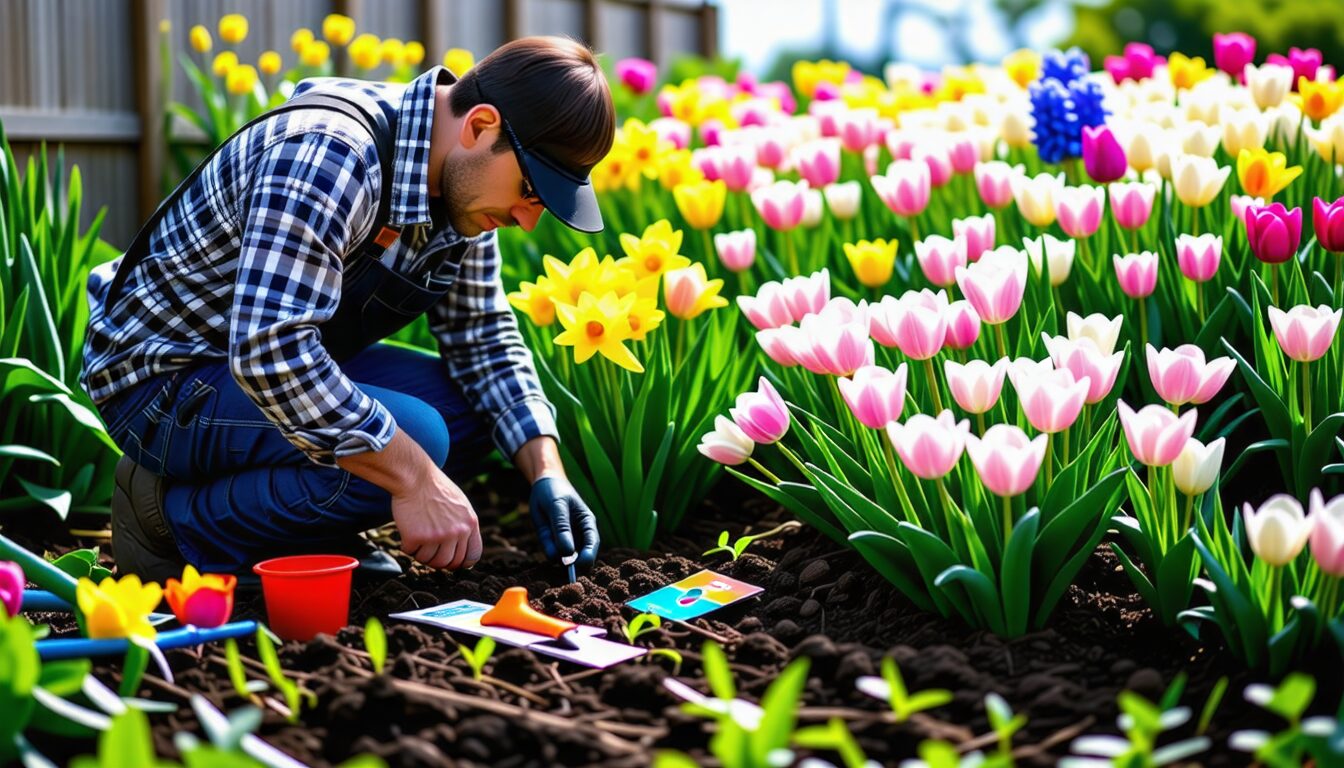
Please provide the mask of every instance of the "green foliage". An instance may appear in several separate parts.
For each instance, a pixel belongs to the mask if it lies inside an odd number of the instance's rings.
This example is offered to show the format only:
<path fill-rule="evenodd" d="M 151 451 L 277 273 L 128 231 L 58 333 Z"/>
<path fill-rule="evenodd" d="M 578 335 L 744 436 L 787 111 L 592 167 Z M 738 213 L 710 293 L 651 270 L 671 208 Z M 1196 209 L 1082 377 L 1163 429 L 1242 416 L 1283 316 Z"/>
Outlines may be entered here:
<path fill-rule="evenodd" d="M 230 681 L 236 693 L 246 699 L 251 699 L 255 693 L 266 690 L 267 686 L 265 682 L 257 680 L 252 681 L 248 680 L 237 643 L 232 637 L 225 641 L 226 662 Z"/>
<path fill-rule="evenodd" d="M 640 613 L 626 624 L 623 631 L 628 642 L 633 645 L 641 635 L 656 631 L 662 626 L 662 617 L 652 613 Z"/>
<path fill-rule="evenodd" d="M 915 713 L 942 706 L 952 701 L 953 696 L 950 691 L 942 689 L 931 689 L 911 694 L 908 690 L 895 660 L 889 656 L 882 660 L 881 678 L 863 677 L 858 682 L 860 690 L 870 695 L 887 701 L 898 723 L 907 721 Z"/>
<path fill-rule="evenodd" d="M 752 535 L 743 535 L 729 545 L 730 533 L 722 530 L 718 538 L 717 546 L 702 553 L 702 556 L 708 556 L 721 551 L 729 554 L 734 561 L 741 557 L 746 548 L 755 541 L 771 536 L 787 529 L 796 528 L 798 523 L 789 521 L 768 531 Z"/>
<path fill-rule="evenodd" d="M 366 648 L 371 658 L 375 673 L 382 674 L 386 662 L 387 652 L 387 641 L 385 629 L 379 620 L 375 616 L 370 616 L 366 623 L 364 637 Z"/>
<path fill-rule="evenodd" d="M 273 685 L 283 696 L 289 711 L 288 719 L 292 723 L 298 723 L 301 708 L 307 699 L 309 706 L 316 705 L 316 696 L 285 676 L 274 644 L 265 628 L 258 626 L 256 638 L 259 657 L 266 669 Z"/>
<path fill-rule="evenodd" d="M 478 681 L 482 679 L 484 668 L 492 656 L 498 643 L 490 636 L 483 636 L 478 639 L 474 649 L 462 644 L 458 644 L 459 651 L 471 670 L 473 679 Z"/>
<path fill-rule="evenodd" d="M 1108 765 L 1126 768 L 1156 768 L 1177 763 L 1208 749 L 1212 742 L 1207 737 L 1198 736 L 1158 747 L 1158 740 L 1164 733 L 1180 727 L 1189 721 L 1191 714 L 1190 708 L 1174 706 L 1184 685 L 1184 676 L 1177 679 L 1168 690 L 1161 703 L 1156 704 L 1130 691 L 1121 692 L 1118 698 L 1121 714 L 1116 721 L 1124 737 L 1105 735 L 1080 737 L 1072 742 L 1072 750 L 1081 757 L 1067 757 L 1060 761 L 1060 768 L 1093 768 L 1099 765 Z"/>
<path fill-rule="evenodd" d="M 1328 766 L 1344 764 L 1344 721 L 1331 717 L 1304 717 L 1316 691 L 1316 681 L 1310 675 L 1295 673 L 1289 675 L 1276 688 L 1265 685 L 1248 685 L 1243 693 L 1246 700 L 1287 721 L 1287 727 L 1275 733 L 1261 730 L 1236 731 L 1229 739 L 1229 745 L 1235 749 L 1252 753 L 1259 763 L 1274 768 L 1294 768 L 1309 764 Z"/>
<path fill-rule="evenodd" d="M 53 560 L 51 564 L 74 579 L 87 578 L 99 584 L 104 579 L 112 576 L 112 572 L 98 563 L 98 551 L 95 547 L 70 551 Z"/>

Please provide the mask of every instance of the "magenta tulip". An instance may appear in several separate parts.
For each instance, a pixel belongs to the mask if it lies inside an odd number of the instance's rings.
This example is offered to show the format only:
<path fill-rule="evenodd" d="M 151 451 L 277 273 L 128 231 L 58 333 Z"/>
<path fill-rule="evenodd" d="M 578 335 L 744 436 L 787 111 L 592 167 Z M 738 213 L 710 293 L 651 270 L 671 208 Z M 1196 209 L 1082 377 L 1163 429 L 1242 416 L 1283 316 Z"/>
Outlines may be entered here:
<path fill-rule="evenodd" d="M 1321 571 L 1337 578 L 1344 577 L 1344 495 L 1334 496 L 1327 505 L 1319 489 L 1313 489 L 1309 499 L 1310 517 L 1313 521 L 1313 526 L 1309 541 L 1311 552 Z"/>
<path fill-rule="evenodd" d="M 944 360 L 944 370 L 949 390 L 957 404 L 968 413 L 977 414 L 985 413 L 997 403 L 1000 397 L 1003 383 L 1008 370 L 1008 359 L 1002 358 L 991 365 L 983 360 L 973 359 L 963 365 L 952 360 Z"/>
<path fill-rule="evenodd" d="M 978 261 L 983 253 L 996 248 L 996 223 L 993 213 L 987 213 L 978 217 L 968 217 L 952 220 L 952 228 L 955 238 L 962 241 L 965 245 L 965 259 L 960 263 L 964 265 Z"/>
<path fill-rule="evenodd" d="M 21 608 L 26 580 L 24 572 L 18 564 L 10 561 L 0 561 L 0 608 L 8 619 L 17 616 Z"/>
<path fill-rule="evenodd" d="M 889 423 L 897 421 L 902 414 L 907 384 L 907 366 L 902 362 L 894 372 L 875 365 L 858 368 L 850 378 L 844 377 L 837 379 L 839 389 L 846 404 L 859 422 L 869 428 L 882 429 Z"/>
<path fill-rule="evenodd" d="M 1023 411 L 1029 423 L 1039 431 L 1052 434 L 1064 431 L 1074 424 L 1081 412 L 1092 384 L 1088 378 L 1077 379 L 1069 369 L 1050 369 L 1048 360 L 1044 366 L 1033 365 L 1030 373 L 1026 366 L 1011 365 L 1008 374 L 1013 384 Z"/>
<path fill-rule="evenodd" d="M 1159 397 L 1170 405 L 1202 404 L 1214 397 L 1221 389 L 1235 368 L 1235 362 L 1229 357 L 1220 357 L 1206 362 L 1204 353 L 1198 346 L 1187 344 L 1181 345 L 1174 349 L 1164 349 L 1159 351 L 1149 343 L 1146 348 L 1147 365 L 1151 381 Z"/>
<path fill-rule="evenodd" d="M 980 439 L 970 434 L 966 439 L 966 451 L 982 483 L 991 493 L 1003 497 L 1013 497 L 1025 492 L 1034 482 L 1044 459 L 1047 446 L 1047 437 L 1044 433 L 1031 440 L 1019 427 L 995 423 Z"/>
<path fill-rule="evenodd" d="M 1129 169 L 1125 153 L 1110 128 L 1104 124 L 1096 126 L 1085 126 L 1082 131 L 1082 152 L 1085 169 L 1089 177 L 1099 183 L 1105 184 L 1122 178 Z"/>
<path fill-rule="evenodd" d="M 1179 269 L 1186 278 L 1196 282 L 1205 282 L 1213 277 L 1219 266 L 1222 252 L 1223 240 L 1221 236 L 1206 233 L 1197 237 L 1186 234 L 1177 235 L 1176 248 Z"/>
<path fill-rule="evenodd" d="M 1213 38 L 1214 59 L 1216 67 L 1234 78 L 1240 79 L 1246 66 L 1254 61 L 1256 49 L 1256 40 L 1248 34 L 1241 32 L 1234 32 L 1226 34 L 1214 33 Z"/>
<path fill-rule="evenodd" d="M 1106 56 L 1103 65 L 1117 85 L 1127 79 L 1139 81 L 1152 77 L 1155 67 L 1164 61 L 1164 57 L 1157 56 L 1151 46 L 1143 43 L 1133 42 L 1126 44 L 1123 56 Z"/>
<path fill-rule="evenodd" d="M 1293 360 L 1306 363 L 1319 359 L 1328 351 L 1339 326 L 1343 310 L 1332 310 L 1324 304 L 1314 308 L 1308 305 L 1298 305 L 1285 312 L 1273 306 L 1268 307 L 1268 314 L 1274 334 L 1283 352 Z"/>
<path fill-rule="evenodd" d="M 1191 409 L 1178 416 L 1163 405 L 1150 404 L 1135 412 L 1122 399 L 1117 404 L 1120 420 L 1131 452 L 1140 463 L 1152 467 L 1168 466 L 1176 460 L 1192 435 L 1196 425 L 1197 409 Z"/>
<path fill-rule="evenodd" d="M 1295 90 L 1300 78 L 1304 78 L 1310 81 L 1315 81 L 1323 60 L 1322 52 L 1316 48 L 1302 49 L 1292 46 L 1287 57 L 1277 53 L 1270 53 L 1266 59 L 1266 64 L 1276 64 L 1290 67 L 1293 71 L 1292 82 Z"/>
<path fill-rule="evenodd" d="M 950 410 L 943 410 L 937 418 L 924 414 L 913 415 L 904 423 L 891 423 L 886 426 L 889 438 L 902 461 L 912 474 L 924 479 L 931 480 L 943 477 L 954 467 L 964 450 L 969 424 L 965 419 L 958 423 Z"/>
<path fill-rule="evenodd" d="M 1244 220 L 1247 235 L 1253 254 L 1263 262 L 1271 264 L 1284 263 L 1295 255 L 1300 244 L 1302 224 L 1302 208 L 1293 208 L 1290 212 L 1282 203 L 1273 203 L 1266 207 L 1247 207 Z"/>
<path fill-rule="evenodd" d="M 929 167 L 924 161 L 913 160 L 898 160 L 890 164 L 885 175 L 875 175 L 870 177 L 870 182 L 878 196 L 891 211 L 898 215 L 908 217 L 921 213 L 928 205 L 931 193 L 931 176 Z"/>
<path fill-rule="evenodd" d="M 956 280 L 964 295 L 974 308 L 983 323 L 997 325 L 1005 322 L 1016 314 L 1021 305 L 1026 283 L 1028 261 L 1024 253 L 1008 245 L 987 253 L 976 263 L 955 269 Z"/>
<path fill-rule="evenodd" d="M 657 82 L 657 68 L 654 62 L 641 58 L 631 57 L 618 61 L 615 65 L 615 73 L 618 80 L 636 94 L 641 95 L 647 93 Z"/>
<path fill-rule="evenodd" d="M 1158 270 L 1158 257 L 1155 252 L 1144 252 L 1122 256 L 1114 254 L 1113 261 L 1119 284 L 1123 292 L 1131 298 L 1138 299 L 1151 295 L 1155 288 Z"/>
<path fill-rule="evenodd" d="M 963 299 L 950 303 L 946 314 L 948 321 L 945 345 L 953 349 L 962 350 L 970 348 L 979 338 L 981 323 L 979 316 L 969 302 Z"/>
<path fill-rule="evenodd" d="M 779 393 L 767 379 L 760 377 L 758 391 L 740 394 L 730 412 L 733 421 L 749 439 L 756 443 L 771 444 L 777 442 L 786 434 L 790 424 L 790 418 L 788 408 Z"/>
<path fill-rule="evenodd" d="M 1321 247 L 1327 251 L 1338 254 L 1344 253 L 1344 196 L 1331 203 L 1327 203 L 1322 199 L 1318 197 L 1313 199 L 1313 227 L 1317 240 Z"/>
<path fill-rule="evenodd" d="M 1122 182 L 1109 185 L 1108 189 L 1111 212 L 1117 224 L 1122 228 L 1128 230 L 1136 230 L 1144 226 L 1150 218 L 1157 190 L 1154 184 L 1143 182 L 1135 182 L 1127 183 Z"/>
<path fill-rule="evenodd" d="M 955 269 L 966 266 L 966 242 L 960 238 L 952 240 L 940 235 L 932 235 L 914 243 L 916 258 L 921 270 L 931 284 L 944 288 L 949 287 L 956 282 Z"/>

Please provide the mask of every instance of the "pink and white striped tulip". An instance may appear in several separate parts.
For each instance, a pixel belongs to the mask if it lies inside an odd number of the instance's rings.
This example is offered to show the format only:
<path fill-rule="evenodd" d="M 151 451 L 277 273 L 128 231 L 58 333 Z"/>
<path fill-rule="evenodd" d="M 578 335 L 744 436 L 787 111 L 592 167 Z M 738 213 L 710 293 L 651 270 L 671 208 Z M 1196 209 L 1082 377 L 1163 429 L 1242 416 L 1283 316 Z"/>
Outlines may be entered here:
<path fill-rule="evenodd" d="M 955 240 L 939 235 L 931 235 L 915 243 L 914 248 L 917 260 L 924 275 L 934 285 L 945 288 L 956 283 L 956 268 L 967 266 L 965 240 L 959 237 Z"/>
<path fill-rule="evenodd" d="M 945 345 L 954 349 L 960 350 L 969 349 L 979 338 L 981 323 L 979 316 L 969 302 L 963 299 L 950 303 L 946 314 L 948 319 L 947 334 L 945 338 Z"/>
<path fill-rule="evenodd" d="M 1089 388 L 1084 400 L 1086 404 L 1093 405 L 1103 400 L 1110 394 L 1124 359 L 1124 351 L 1119 351 L 1108 355 L 1103 353 L 1092 340 L 1085 338 L 1075 342 L 1064 336 L 1051 337 L 1043 332 L 1042 336 L 1056 368 L 1069 370 L 1077 380 L 1089 380 Z"/>
<path fill-rule="evenodd" d="M 839 220 L 850 220 L 856 217 L 860 209 L 862 187 L 857 180 L 831 184 L 824 187 L 823 192 L 827 206 L 835 218 Z"/>
<path fill-rule="evenodd" d="M 1029 372 L 1027 367 L 1014 364 L 1009 367 L 1009 377 L 1013 384 L 1024 414 L 1031 425 L 1039 431 L 1052 434 L 1064 431 L 1075 423 L 1085 403 L 1091 384 L 1088 378 L 1077 379 L 1072 372 L 1066 369 L 1049 369 L 1037 364 L 1030 367 L 1034 369 Z"/>
<path fill-rule="evenodd" d="M 1015 315 L 1021 305 L 1026 284 L 1027 258 L 1024 253 L 1009 246 L 1003 246 L 987 253 L 978 261 L 966 267 L 955 267 L 956 280 L 964 295 L 984 323 L 994 325 L 1003 323 Z"/>
<path fill-rule="evenodd" d="M 747 437 L 756 443 L 771 444 L 777 442 L 787 433 L 790 423 L 790 416 L 787 406 L 778 392 L 768 380 L 761 376 L 759 383 L 758 390 L 740 394 L 730 412 L 733 421 Z"/>
<path fill-rule="evenodd" d="M 840 142 L 834 139 L 820 139 L 801 145 L 796 151 L 796 161 L 800 175 L 811 187 L 820 189 L 837 182 L 840 172 Z"/>
<path fill-rule="evenodd" d="M 1158 255 L 1154 252 L 1145 251 L 1136 254 L 1120 255 L 1112 255 L 1118 281 L 1122 291 L 1131 298 L 1137 299 L 1146 297 L 1152 294 L 1155 288 L 1158 271 Z"/>
<path fill-rule="evenodd" d="M 1108 189 L 1112 216 L 1120 227 L 1127 230 L 1135 230 L 1144 226 L 1151 216 L 1158 186 L 1145 182 L 1117 182 L 1109 185 Z"/>
<path fill-rule="evenodd" d="M 770 281 L 760 286 L 754 296 L 739 295 L 736 299 L 739 308 L 757 330 L 769 329 L 792 324 L 797 319 L 790 304 L 789 297 L 790 291 L 781 283 Z"/>
<path fill-rule="evenodd" d="M 923 414 L 912 415 L 905 423 L 891 423 L 886 426 L 888 435 L 897 453 L 909 471 L 921 478 L 931 480 L 943 477 L 956 465 L 964 450 L 969 424 L 967 420 L 957 421 L 950 410 L 943 410 L 936 418 Z"/>
<path fill-rule="evenodd" d="M 756 162 L 761 166 L 776 169 L 786 160 L 789 147 L 790 136 L 781 128 L 762 127 L 754 126 L 746 130 L 751 131 L 750 136 L 756 152 Z"/>
<path fill-rule="evenodd" d="M 1082 186 L 1078 187 L 1064 187 L 1060 189 L 1056 198 L 1056 212 L 1060 226 L 1066 234 L 1073 238 L 1087 238 L 1094 234 L 1100 227 L 1106 197 L 1104 188 L 1097 186 Z"/>
<path fill-rule="evenodd" d="M 928 205 L 931 193 L 931 177 L 928 165 L 922 161 L 912 160 L 897 160 L 889 165 L 885 175 L 875 175 L 870 177 L 870 182 L 878 196 L 891 211 L 898 215 L 908 217 L 921 213 Z"/>
<path fill-rule="evenodd" d="M 746 190 L 757 167 L 755 148 L 747 144 L 722 146 L 706 150 L 708 156 L 713 164 L 718 178 L 723 180 L 730 191 L 738 192 Z"/>
<path fill-rule="evenodd" d="M 1293 497 L 1286 494 L 1277 494 L 1269 498 L 1257 509 L 1253 509 L 1249 503 L 1243 503 L 1243 519 L 1247 538 L 1255 555 L 1270 566 L 1281 567 L 1293 561 L 1302 550 L 1310 536 L 1315 521 L 1305 515 L 1301 504 Z"/>
<path fill-rule="evenodd" d="M 1269 319 L 1276 338 L 1284 353 L 1292 359 L 1301 362 L 1309 362 L 1319 359 L 1328 351 L 1339 326 L 1343 310 L 1332 310 L 1324 304 L 1314 308 L 1308 305 L 1298 305 L 1285 312 L 1273 306 L 1268 308 Z"/>
<path fill-rule="evenodd" d="M 894 372 L 876 365 L 861 367 L 850 377 L 837 379 L 838 386 L 844 400 L 856 419 L 865 426 L 875 429 L 883 429 L 886 425 L 899 419 L 902 413 L 906 394 L 907 376 L 907 366 L 902 362 Z"/>
<path fill-rule="evenodd" d="M 676 149 L 686 149 L 690 144 L 692 136 L 692 129 L 689 124 L 676 118 L 668 117 L 659 117 L 650 122 L 648 127 L 655 131 L 660 140 L 667 141 Z"/>
<path fill-rule="evenodd" d="M 1179 406 L 1189 404 L 1199 405 L 1208 401 L 1220 391 L 1235 368 L 1235 363 L 1230 357 L 1220 357 L 1206 362 L 1204 353 L 1197 345 L 1183 344 L 1174 349 L 1163 349 L 1159 352 L 1151 343 L 1146 348 L 1147 366 L 1153 386 L 1159 396 L 1169 404 Z"/>
<path fill-rule="evenodd" d="M 966 439 L 966 451 L 982 483 L 991 493 L 1003 497 L 1017 496 L 1029 489 L 1035 480 L 1045 456 L 1047 445 L 1047 436 L 1043 433 L 1032 440 L 1019 427 L 1002 424 L 994 424 L 981 439 L 969 434 Z"/>
<path fill-rule="evenodd" d="M 842 145 L 846 150 L 858 153 L 877 143 L 881 138 L 877 110 L 869 108 L 850 109 L 838 115 L 836 119 L 836 129 Z"/>
<path fill-rule="evenodd" d="M 973 171 L 979 197 L 990 209 L 1002 209 L 1014 201 L 1012 180 L 1024 173 L 1024 165 L 1012 166 L 1002 160 L 978 163 Z"/>
<path fill-rule="evenodd" d="M 1265 207 L 1266 202 L 1263 198 L 1246 195 L 1232 195 L 1229 200 L 1230 208 L 1233 216 L 1236 220 L 1244 222 L 1246 211 L 1251 208 L 1256 208 Z"/>
<path fill-rule="evenodd" d="M 829 273 L 827 268 L 823 268 L 817 272 L 807 276 L 800 276 L 788 278 L 783 281 L 784 295 L 795 322 L 810 314 L 819 313 L 831 303 Z"/>
<path fill-rule="evenodd" d="M 866 300 L 860 300 L 857 304 L 846 296 L 832 297 L 819 311 L 812 313 L 830 322 L 845 324 L 857 323 L 866 326 L 869 322 L 871 308 Z"/>
<path fill-rule="evenodd" d="M 930 181 L 933 187 L 943 187 L 952 179 L 954 170 L 950 153 L 950 145 L 944 140 L 931 138 L 918 144 L 911 150 L 911 160 L 925 163 L 928 167 L 930 175 Z"/>
<path fill-rule="evenodd" d="M 734 466 L 744 463 L 752 454 L 755 444 L 738 425 L 723 415 L 718 415 L 715 419 L 715 429 L 703 435 L 697 449 L 703 455 L 712 460 L 725 465 Z"/>
<path fill-rule="evenodd" d="M 908 291 L 898 300 L 888 294 L 880 303 L 871 307 L 870 332 L 874 340 L 888 347 L 897 347 L 908 357 L 914 360 L 930 359 L 941 351 L 947 331 L 946 315 L 948 304 L 946 293 L 941 290 L 935 293 L 927 288 L 919 292 Z"/>
<path fill-rule="evenodd" d="M 1033 226 L 1044 228 L 1055 222 L 1057 216 L 1056 199 L 1063 184 L 1061 177 L 1042 172 L 1034 177 L 1017 176 L 1012 179 L 1012 191 L 1020 214 Z"/>
<path fill-rule="evenodd" d="M 755 331 L 755 337 L 764 352 L 776 363 L 784 367 L 794 367 L 800 364 L 793 351 L 799 344 L 793 338 L 802 331 L 797 327 L 792 325 L 786 325 L 779 327 Z"/>
<path fill-rule="evenodd" d="M 805 192 L 808 188 L 805 183 L 781 180 L 755 190 L 751 194 L 752 202 L 767 226 L 778 231 L 789 231 L 801 224 L 806 208 Z"/>
<path fill-rule="evenodd" d="M 944 360 L 944 369 L 947 382 L 953 398 L 962 409 L 969 413 L 980 414 L 987 412 L 998 402 L 1009 365 L 1008 358 L 1001 358 L 991 365 L 983 360 L 973 359 L 963 365 L 952 360 Z"/>
<path fill-rule="evenodd" d="M 795 344 L 791 352 L 803 367 L 813 373 L 838 376 L 849 376 L 862 367 L 874 364 L 875 350 L 872 340 L 868 335 L 868 322 L 854 322 L 846 323 L 819 315 L 807 315 L 800 324 L 800 333 L 785 337 Z"/>
<path fill-rule="evenodd" d="M 1037 275 L 1041 275 L 1044 270 L 1048 270 L 1049 283 L 1053 286 L 1062 285 L 1068 280 L 1077 250 L 1077 241 L 1072 239 L 1058 240 L 1046 232 L 1041 237 L 1033 239 L 1024 238 L 1023 243 L 1029 259 Z"/>
<path fill-rule="evenodd" d="M 1195 496 L 1209 490 L 1217 479 L 1221 468 L 1225 446 L 1225 438 L 1218 438 L 1206 446 L 1200 441 L 1191 436 L 1172 465 L 1174 483 L 1178 491 L 1188 496 Z"/>
<path fill-rule="evenodd" d="M 1310 516 L 1313 521 L 1310 543 L 1312 555 L 1322 571 L 1334 577 L 1344 577 L 1344 495 L 1335 496 L 1327 505 L 1319 489 L 1313 489 L 1310 495 Z"/>
<path fill-rule="evenodd" d="M 714 241 L 715 249 L 722 263 L 728 270 L 736 273 L 748 270 L 754 263 L 756 252 L 756 233 L 754 229 L 714 234 Z"/>
<path fill-rule="evenodd" d="M 1177 235 L 1176 246 L 1179 269 L 1186 278 L 1196 282 L 1205 282 L 1213 277 L 1219 267 L 1224 239 L 1220 236 L 1206 233 L 1197 237 L 1187 234 Z"/>
<path fill-rule="evenodd" d="M 775 181 L 775 176 L 773 171 L 767 168 L 757 167 L 753 173 L 752 177 L 745 191 L 750 195 L 754 194 L 758 190 L 771 186 Z"/>
<path fill-rule="evenodd" d="M 955 238 L 965 242 L 965 258 L 962 263 L 966 264 L 978 261 L 983 253 L 996 248 L 996 223 L 993 213 L 988 213 L 978 217 L 968 217 L 952 220 L 952 228 Z"/>
<path fill-rule="evenodd" d="M 1089 337 L 1103 353 L 1109 355 L 1114 351 L 1123 323 L 1123 315 L 1108 319 L 1100 313 L 1091 314 L 1084 318 L 1070 311 L 1066 315 L 1067 337 L 1074 341 Z"/>
<path fill-rule="evenodd" d="M 951 164 L 953 173 L 957 175 L 972 173 L 980 158 L 980 151 L 979 144 L 974 137 L 966 133 L 956 133 L 948 140 L 948 158 Z"/>
<path fill-rule="evenodd" d="M 1191 437 L 1196 426 L 1197 410 L 1191 409 L 1178 416 L 1162 405 L 1152 404 L 1145 406 L 1136 412 L 1121 399 L 1117 405 L 1120 421 L 1132 453 L 1139 462 L 1150 467 L 1168 466 L 1175 461 Z"/>

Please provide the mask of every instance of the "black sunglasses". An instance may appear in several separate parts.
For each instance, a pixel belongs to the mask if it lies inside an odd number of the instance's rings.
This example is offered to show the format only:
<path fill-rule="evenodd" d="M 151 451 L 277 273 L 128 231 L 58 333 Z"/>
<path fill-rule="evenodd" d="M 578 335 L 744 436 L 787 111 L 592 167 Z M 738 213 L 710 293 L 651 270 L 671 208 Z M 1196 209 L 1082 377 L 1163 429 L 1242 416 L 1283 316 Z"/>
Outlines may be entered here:
<path fill-rule="evenodd" d="M 478 78 L 473 77 L 473 83 L 478 95 L 478 101 L 482 104 L 491 104 L 499 113 L 505 133 L 510 142 L 522 175 L 521 195 L 523 199 L 541 204 L 541 200 L 535 189 L 535 185 L 531 179 L 525 159 L 526 151 L 509 122 L 503 115 L 498 106 L 488 100 L 480 87 Z"/>

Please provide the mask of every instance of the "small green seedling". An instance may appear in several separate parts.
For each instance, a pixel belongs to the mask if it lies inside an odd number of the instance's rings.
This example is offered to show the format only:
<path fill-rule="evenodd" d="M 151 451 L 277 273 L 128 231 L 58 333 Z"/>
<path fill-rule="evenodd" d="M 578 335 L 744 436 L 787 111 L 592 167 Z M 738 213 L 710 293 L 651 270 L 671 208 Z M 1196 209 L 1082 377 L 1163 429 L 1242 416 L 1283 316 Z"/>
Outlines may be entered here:
<path fill-rule="evenodd" d="M 1175 706 L 1185 682 L 1183 674 L 1173 684 L 1157 705 L 1130 691 L 1120 692 L 1118 701 L 1121 712 L 1116 721 L 1124 737 L 1109 735 L 1087 735 L 1074 740 L 1071 747 L 1076 756 L 1066 757 L 1059 762 L 1060 768 L 1093 768 L 1100 765 L 1142 768 L 1157 768 L 1179 762 L 1208 749 L 1212 742 L 1207 737 L 1198 736 L 1158 747 L 1158 742 L 1163 734 L 1187 723 L 1192 713 L 1188 707 Z"/>
<path fill-rule="evenodd" d="M 1344 729 L 1335 718 L 1323 716 L 1302 719 L 1316 692 L 1316 681 L 1310 675 L 1296 673 L 1288 675 L 1276 689 L 1266 685 L 1248 685 L 1244 692 L 1245 699 L 1279 716 L 1288 722 L 1288 727 L 1276 733 L 1257 730 L 1235 731 L 1229 738 L 1229 746 L 1240 751 L 1251 752 L 1260 763 L 1271 768 L 1290 768 L 1311 764 L 1322 766 L 1344 764 Z"/>
<path fill-rule="evenodd" d="M 1215 712 L 1223 699 L 1229 683 L 1228 677 L 1222 676 L 1216 683 L 1210 693 L 1201 712 L 1196 731 L 1197 735 L 1202 735 L 1206 732 Z"/>
<path fill-rule="evenodd" d="M 755 541 L 784 531 L 799 527 L 797 523 L 792 520 L 763 533 L 752 535 L 747 535 L 740 537 L 730 545 L 729 541 L 730 535 L 726 530 L 720 533 L 717 546 L 704 552 L 701 556 L 708 556 L 718 552 L 724 552 L 730 555 L 733 561 L 739 559 L 747 547 Z"/>
<path fill-rule="evenodd" d="M 496 648 L 496 642 L 492 637 L 484 636 L 479 638 L 474 649 L 469 648 L 459 643 L 458 648 L 464 659 L 472 671 L 473 679 L 478 681 L 482 680 L 484 666 L 488 662 Z"/>
<path fill-rule="evenodd" d="M 1000 760 L 1007 760 L 1008 765 L 1012 765 L 1012 736 L 1025 725 L 1028 719 L 1023 715 L 1015 715 L 1006 701 L 996 693 L 991 692 L 986 695 L 985 704 L 987 715 L 992 729 L 997 736 L 998 748 L 994 757 Z"/>
<path fill-rule="evenodd" d="M 248 680 L 241 659 L 241 655 L 236 641 L 231 638 L 226 640 L 225 647 L 225 653 L 228 672 L 231 683 L 239 696 L 256 702 L 255 694 L 267 689 L 268 685 L 264 681 L 256 680 Z"/>
<path fill-rule="evenodd" d="M 387 640 L 384 627 L 376 617 L 370 616 L 365 625 L 364 641 L 376 674 L 382 674 L 385 666 L 387 655 Z"/>
<path fill-rule="evenodd" d="M 289 709 L 288 721 L 293 724 L 298 722 L 300 710 L 306 696 L 310 706 L 316 706 L 316 696 L 285 676 L 276 651 L 274 643 L 264 627 L 259 626 L 257 633 L 258 654 L 275 688 L 281 692 Z"/>
<path fill-rule="evenodd" d="M 624 626 L 624 634 L 628 642 L 633 646 L 642 635 L 658 630 L 662 625 L 662 617 L 652 613 L 640 613 Z"/>
<path fill-rule="evenodd" d="M 684 661 L 682 654 L 674 649 L 662 648 L 649 649 L 648 654 L 649 658 L 661 656 L 667 658 L 672 661 L 673 665 L 672 675 L 678 675 Z"/>
<path fill-rule="evenodd" d="M 891 656 L 883 659 L 881 670 L 882 678 L 866 676 L 859 679 L 856 684 L 860 691 L 880 700 L 888 701 L 898 723 L 906 721 L 915 713 L 945 705 L 953 699 L 952 692 L 942 689 L 932 689 L 910 694 L 895 661 Z"/>

